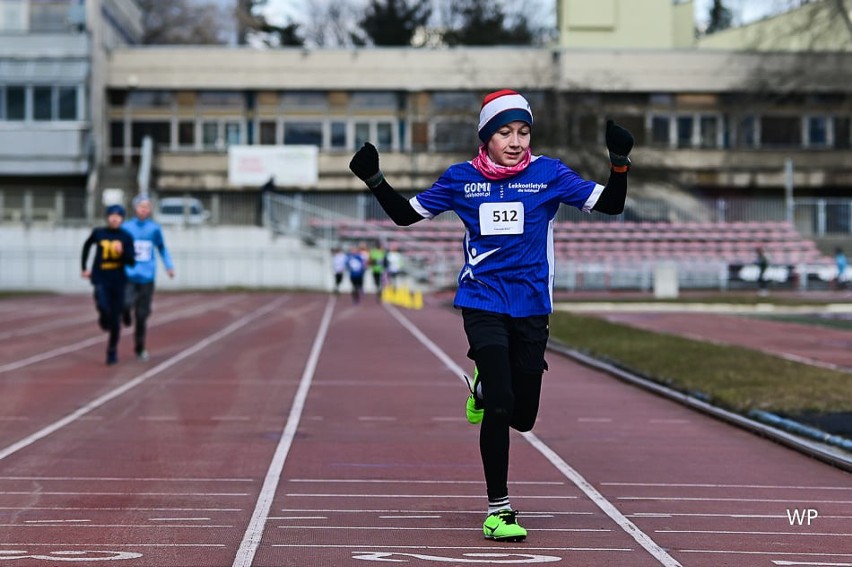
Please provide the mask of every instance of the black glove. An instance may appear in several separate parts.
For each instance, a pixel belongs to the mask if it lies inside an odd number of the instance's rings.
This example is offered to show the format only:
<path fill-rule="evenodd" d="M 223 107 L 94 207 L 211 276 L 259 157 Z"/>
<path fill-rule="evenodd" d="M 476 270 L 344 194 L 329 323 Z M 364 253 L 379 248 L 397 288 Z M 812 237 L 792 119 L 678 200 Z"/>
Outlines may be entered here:
<path fill-rule="evenodd" d="M 629 166 L 631 163 L 628 156 L 634 144 L 634 140 L 632 134 L 624 128 L 619 126 L 612 120 L 607 120 L 605 139 L 610 158 L 611 163 L 616 166 Z"/>
<path fill-rule="evenodd" d="M 379 167 L 379 155 L 377 149 L 370 142 L 365 142 L 361 149 L 358 150 L 351 160 L 349 166 L 350 170 L 360 179 L 366 183 L 369 188 L 374 188 L 381 184 L 384 179 L 383 174 Z"/>

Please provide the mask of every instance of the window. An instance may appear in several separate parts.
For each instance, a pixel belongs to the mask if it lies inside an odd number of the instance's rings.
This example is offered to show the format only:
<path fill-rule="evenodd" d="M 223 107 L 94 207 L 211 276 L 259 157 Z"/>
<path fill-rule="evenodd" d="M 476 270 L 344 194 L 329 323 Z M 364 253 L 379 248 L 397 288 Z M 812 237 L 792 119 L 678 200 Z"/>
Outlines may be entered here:
<path fill-rule="evenodd" d="M 52 120 L 53 116 L 52 99 L 52 91 L 51 87 L 33 87 L 33 119 L 37 121 L 47 121 Z"/>
<path fill-rule="evenodd" d="M 715 148 L 719 147 L 719 117 L 712 115 L 704 115 L 700 117 L 699 125 L 700 123 L 700 147 L 705 148 Z"/>
<path fill-rule="evenodd" d="M 776 116 L 763 116 L 760 121 L 761 137 L 761 145 L 772 147 L 800 147 L 802 142 L 801 131 L 802 126 L 801 121 L 798 117 Z"/>
<path fill-rule="evenodd" d="M 293 121 L 284 123 L 284 145 L 314 145 L 322 147 L 322 123 L 317 121 Z"/>
<path fill-rule="evenodd" d="M 578 121 L 578 141 L 582 143 L 593 144 L 599 144 L 600 129 L 597 116 L 590 114 L 582 114 Z"/>
<path fill-rule="evenodd" d="M 66 0 L 41 0 L 37 2 L 30 2 L 30 31 L 38 33 L 41 32 L 59 32 L 66 31 L 70 28 L 68 22 L 69 2 Z"/>
<path fill-rule="evenodd" d="M 811 116 L 806 118 L 806 133 L 807 137 L 804 144 L 808 147 L 829 147 L 829 119 L 824 116 Z"/>
<path fill-rule="evenodd" d="M 160 144 L 166 146 L 171 145 L 171 126 L 169 122 L 163 121 L 154 121 L 150 122 L 133 122 L 131 125 L 131 141 L 132 147 L 137 148 L 141 147 L 143 138 L 149 135 L 155 144 Z"/>
<path fill-rule="evenodd" d="M 346 148 L 346 123 L 341 121 L 332 121 L 330 127 L 330 147 L 334 149 L 342 149 Z"/>
<path fill-rule="evenodd" d="M 180 121 L 178 124 L 178 145 L 184 147 L 195 147 L 195 123 L 192 121 Z"/>
<path fill-rule="evenodd" d="M 120 121 L 110 122 L 110 149 L 119 151 L 123 150 L 125 144 L 124 139 L 124 131 L 125 133 L 124 123 Z"/>
<path fill-rule="evenodd" d="M 653 116 L 651 119 L 651 144 L 659 146 L 669 146 L 669 117 L 665 116 Z"/>
<path fill-rule="evenodd" d="M 27 12 L 28 8 L 26 0 L 0 0 L 0 32 L 23 32 L 27 31 L 28 24 L 27 19 Z"/>
<path fill-rule="evenodd" d="M 78 91 L 76 87 L 58 87 L 58 116 L 59 120 L 78 120 Z"/>
<path fill-rule="evenodd" d="M 758 138 L 756 130 L 757 122 L 754 116 L 745 116 L 740 119 L 738 130 L 738 145 L 741 147 L 756 147 L 757 139 Z"/>
<path fill-rule="evenodd" d="M 208 149 L 213 148 L 217 148 L 219 145 L 219 124 L 216 122 L 208 122 L 210 121 L 202 123 L 202 139 L 203 147 Z"/>
<path fill-rule="evenodd" d="M 350 108 L 357 109 L 376 109 L 396 111 L 398 106 L 396 93 L 391 92 L 354 92 L 350 98 Z"/>
<path fill-rule="evenodd" d="M 457 92 L 435 92 L 432 96 L 432 106 L 435 111 L 478 112 L 481 104 L 481 99 L 473 93 Z"/>
<path fill-rule="evenodd" d="M 198 93 L 198 102 L 200 106 L 207 107 L 213 107 L 239 109 L 243 109 L 243 97 L 240 92 L 226 91 L 202 91 Z"/>
<path fill-rule="evenodd" d="M 241 132 L 241 123 L 233 121 L 229 121 L 224 123 L 225 140 L 227 145 L 240 145 L 242 137 Z"/>
<path fill-rule="evenodd" d="M 849 149 L 851 140 L 850 139 L 850 117 L 835 117 L 834 122 L 834 147 L 837 149 Z"/>
<path fill-rule="evenodd" d="M 391 150 L 393 146 L 393 138 L 392 133 L 393 125 L 389 122 L 379 122 L 376 126 L 377 129 L 376 138 L 378 148 L 384 150 Z"/>
<path fill-rule="evenodd" d="M 325 110 L 328 106 L 328 99 L 325 92 L 313 91 L 302 91 L 300 92 L 285 92 L 280 95 L 280 103 L 282 108 L 291 109 Z"/>
<path fill-rule="evenodd" d="M 152 90 L 133 90 L 128 95 L 128 106 L 138 108 L 166 108 L 172 106 L 174 98 L 172 93 L 168 91 Z"/>
<path fill-rule="evenodd" d="M 262 145 L 273 145 L 277 143 L 276 129 L 276 123 L 273 121 L 261 121 L 259 124 L 259 138 L 258 143 Z"/>
<path fill-rule="evenodd" d="M 679 116 L 677 119 L 677 148 L 687 148 L 692 146 L 693 131 L 694 121 L 692 116 Z"/>
<path fill-rule="evenodd" d="M 442 121 L 434 123 L 434 147 L 435 151 L 453 152 L 470 152 L 475 150 L 478 146 L 480 142 L 476 136 L 477 128 L 477 123 L 469 121 L 449 121 Z"/>
<path fill-rule="evenodd" d="M 5 119 L 11 121 L 21 121 L 25 119 L 26 102 L 25 89 L 23 86 L 11 86 L 6 88 L 5 99 L 5 106 L 3 114 Z"/>
<path fill-rule="evenodd" d="M 371 139 L 370 132 L 370 127 L 369 123 L 365 122 L 355 122 L 355 137 L 354 144 L 355 148 L 361 148 L 363 144 Z"/>

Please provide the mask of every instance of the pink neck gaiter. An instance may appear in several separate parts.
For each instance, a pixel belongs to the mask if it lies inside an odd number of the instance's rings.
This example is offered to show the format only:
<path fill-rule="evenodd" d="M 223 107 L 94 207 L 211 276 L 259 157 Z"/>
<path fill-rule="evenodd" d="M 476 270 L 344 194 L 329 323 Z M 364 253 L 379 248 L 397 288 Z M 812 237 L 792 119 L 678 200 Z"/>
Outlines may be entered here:
<path fill-rule="evenodd" d="M 474 168 L 482 174 L 486 178 L 490 180 L 500 180 L 515 176 L 527 168 L 531 162 L 531 149 L 527 148 L 521 161 L 517 164 L 513 166 L 502 166 L 494 162 L 488 155 L 484 144 L 480 145 L 478 154 L 471 162 Z"/>

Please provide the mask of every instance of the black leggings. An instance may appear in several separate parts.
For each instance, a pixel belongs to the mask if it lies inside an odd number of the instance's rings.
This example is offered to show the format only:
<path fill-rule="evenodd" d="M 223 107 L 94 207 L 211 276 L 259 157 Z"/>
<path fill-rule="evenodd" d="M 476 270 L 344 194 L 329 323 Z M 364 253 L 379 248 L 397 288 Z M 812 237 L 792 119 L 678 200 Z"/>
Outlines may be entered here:
<path fill-rule="evenodd" d="M 538 412 L 543 371 L 547 368 L 544 356 L 548 336 L 547 317 L 513 318 L 503 315 L 474 310 L 463 309 L 465 328 L 471 348 L 468 355 L 475 361 L 479 373 L 484 401 L 484 417 L 481 425 L 479 442 L 489 501 L 508 497 L 509 428 L 528 432 L 534 425 Z"/>
<path fill-rule="evenodd" d="M 113 354 L 116 352 L 121 332 L 121 317 L 124 305 L 124 282 L 109 283 L 99 283 L 94 285 L 94 297 L 97 309 L 107 323 L 107 330 L 109 334 L 107 348 L 107 355 Z"/>
<path fill-rule="evenodd" d="M 134 332 L 134 346 L 136 354 L 142 353 L 145 349 L 147 329 L 147 320 L 151 313 L 153 296 L 155 286 L 154 282 L 138 283 L 129 281 L 126 286 L 125 301 L 125 310 L 132 311 L 134 316 L 135 325 Z"/>

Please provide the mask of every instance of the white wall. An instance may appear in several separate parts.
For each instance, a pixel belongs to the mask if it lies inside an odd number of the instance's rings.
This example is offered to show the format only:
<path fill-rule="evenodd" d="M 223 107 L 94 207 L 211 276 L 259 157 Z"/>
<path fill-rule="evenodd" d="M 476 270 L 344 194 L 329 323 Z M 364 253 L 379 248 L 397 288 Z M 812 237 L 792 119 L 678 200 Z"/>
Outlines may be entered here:
<path fill-rule="evenodd" d="M 326 249 L 305 246 L 300 241 L 283 237 L 275 238 L 266 230 L 254 227 L 206 227 L 196 228 L 166 227 L 163 233 L 175 264 L 176 277 L 170 280 L 159 263 L 157 281 L 158 289 L 218 289 L 229 287 L 331 290 L 333 283 L 330 255 Z M 74 293 L 90 292 L 91 284 L 80 276 L 81 247 L 91 231 L 87 228 L 31 228 L 0 226 L 0 290 L 39 290 Z"/>

